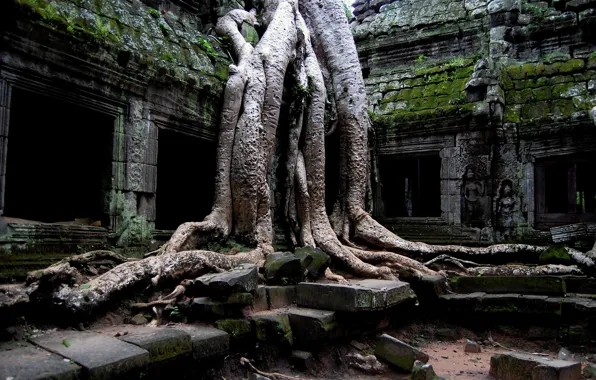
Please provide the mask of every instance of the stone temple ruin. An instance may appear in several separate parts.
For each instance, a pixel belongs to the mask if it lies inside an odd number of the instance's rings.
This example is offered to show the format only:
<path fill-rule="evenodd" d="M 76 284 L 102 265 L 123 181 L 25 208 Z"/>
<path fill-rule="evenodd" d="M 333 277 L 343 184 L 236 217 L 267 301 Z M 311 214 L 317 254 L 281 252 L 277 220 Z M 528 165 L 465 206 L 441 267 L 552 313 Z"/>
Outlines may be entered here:
<path fill-rule="evenodd" d="M 550 245 L 562 243 L 586 250 L 593 246 L 596 235 L 596 183 L 592 178 L 596 155 L 596 2 L 589 0 L 355 0 L 350 20 L 369 97 L 369 114 L 375 129 L 374 217 L 404 239 L 437 244 L 485 245 L 504 242 Z M 146 252 L 165 243 L 180 223 L 208 215 L 212 203 L 218 118 L 230 57 L 212 29 L 218 18 L 235 8 L 251 8 L 252 1 L 202 0 L 4 0 L 0 4 L 0 282 L 22 281 L 29 271 L 46 266 L 74 252 L 108 248 L 131 256 Z M 145 376 L 148 367 L 157 379 L 192 360 L 213 365 L 255 343 L 289 349 L 294 367 L 313 371 L 313 348 L 328 342 L 346 342 L 357 347 L 359 357 L 344 350 L 346 366 L 379 374 L 386 365 L 431 378 L 427 354 L 414 347 L 421 341 L 384 334 L 373 343 L 361 343 L 362 336 L 440 312 L 445 321 L 489 328 L 509 322 L 537 339 L 558 339 L 569 345 L 591 345 L 595 338 L 595 281 L 584 277 L 453 277 L 448 284 L 433 276 L 412 282 L 368 280 L 339 285 L 306 283 L 303 264 L 295 278 L 258 276 L 255 268 L 239 269 L 228 275 L 243 280 L 232 290 L 214 290 L 217 276 L 197 280 L 186 310 L 168 311 L 203 325 L 153 329 L 145 326 L 96 327 L 89 331 L 60 331 L 27 338 L 30 342 L 0 352 L 0 377 L 12 378 L 8 364 L 25 368 L 30 361 L 42 361 L 61 378 L 117 378 L 121 375 Z M 561 361 L 501 351 L 489 364 L 495 378 L 579 379 L 579 361 Z M 328 202 L 332 205 L 339 162 L 327 162 Z M 149 308 L 127 316 L 121 322 L 146 325 L 155 315 Z M 258 31 L 246 23 L 241 31 L 249 43 L 258 41 Z M 213 378 L 215 372 L 186 368 L 189 378 Z M 282 250 L 289 244 L 283 233 L 276 233 L 276 245 Z M 339 150 L 337 134 L 326 141 L 328 151 Z M 85 351 L 98 347 L 106 354 L 97 360 Z M 430 334 L 449 340 L 445 327 Z M 371 353 L 382 361 L 369 361 Z M 74 355 L 69 345 L 81 349 Z"/>
<path fill-rule="evenodd" d="M 593 3 L 582 1 L 533 2 L 527 1 L 357 1 L 354 5 L 352 27 L 365 78 L 376 135 L 377 179 L 373 214 L 402 237 L 432 243 L 482 244 L 511 241 L 544 244 L 566 242 L 589 245 L 594 235 L 596 192 L 589 170 L 594 159 L 595 44 Z M 200 219 L 210 211 L 217 120 L 229 58 L 212 34 L 216 18 L 239 4 L 203 1 L 123 2 L 22 1 L 7 1 L 1 7 L 3 40 L 0 67 L 0 136 L 3 152 L 0 158 L 0 236 L 2 252 L 49 253 L 21 258 L 0 268 L 6 280 L 23 265 L 44 266 L 65 252 L 113 246 L 126 252 L 145 251 L 164 242 L 180 222 Z M 200 170 L 191 176 L 185 174 L 185 163 L 192 163 Z M 257 33 L 246 24 L 246 38 L 258 39 Z M 331 184 L 336 162 L 327 164 Z M 332 152 L 339 143 L 330 137 L 327 146 Z M 278 245 L 287 245 L 284 237 L 278 235 Z M 186 186 L 177 186 L 182 176 Z"/>

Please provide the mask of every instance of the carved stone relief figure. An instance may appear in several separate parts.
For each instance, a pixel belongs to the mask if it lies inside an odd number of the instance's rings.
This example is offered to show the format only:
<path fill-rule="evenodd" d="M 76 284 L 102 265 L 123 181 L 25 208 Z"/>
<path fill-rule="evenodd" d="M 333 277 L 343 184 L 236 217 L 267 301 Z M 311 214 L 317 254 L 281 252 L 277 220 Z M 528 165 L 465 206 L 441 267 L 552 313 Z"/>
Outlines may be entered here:
<path fill-rule="evenodd" d="M 466 226 L 471 227 L 484 228 L 489 224 L 490 216 L 490 203 L 489 198 L 486 194 L 486 189 L 484 181 L 480 178 L 475 165 L 468 165 L 465 169 L 462 187 L 462 223 Z"/>
<path fill-rule="evenodd" d="M 506 179 L 501 182 L 499 188 L 498 197 L 496 200 L 496 214 L 497 232 L 499 240 L 506 239 L 512 236 L 517 223 L 517 211 L 519 207 L 519 202 L 513 190 L 513 184 L 511 180 Z"/>

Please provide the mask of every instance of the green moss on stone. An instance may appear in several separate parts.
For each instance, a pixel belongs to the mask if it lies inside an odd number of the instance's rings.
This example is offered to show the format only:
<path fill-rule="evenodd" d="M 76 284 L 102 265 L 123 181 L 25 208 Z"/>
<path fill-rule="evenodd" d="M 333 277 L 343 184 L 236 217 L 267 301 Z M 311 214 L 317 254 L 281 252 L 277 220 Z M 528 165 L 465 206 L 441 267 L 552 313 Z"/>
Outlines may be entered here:
<path fill-rule="evenodd" d="M 519 123 L 521 120 L 521 113 L 519 108 L 510 106 L 506 106 L 505 109 L 504 117 L 504 121 L 507 123 Z"/>
<path fill-rule="evenodd" d="M 535 89 L 533 93 L 536 100 L 542 101 L 544 100 L 548 100 L 552 98 L 552 92 L 550 87 L 542 87 Z"/>
<path fill-rule="evenodd" d="M 225 319 L 219 320 L 216 323 L 217 328 L 224 331 L 228 333 L 233 337 L 240 337 L 251 333 L 252 327 L 250 321 L 245 319 Z"/>
<path fill-rule="evenodd" d="M 583 70 L 585 66 L 585 62 L 583 60 L 579 59 L 572 59 L 565 62 L 560 63 L 559 70 L 560 73 L 569 73 L 578 71 Z"/>
<path fill-rule="evenodd" d="M 564 246 L 554 245 L 548 248 L 545 252 L 541 253 L 540 258 L 539 256 L 539 261 L 543 263 L 562 264 L 567 264 L 571 262 L 571 257 L 567 252 Z"/>

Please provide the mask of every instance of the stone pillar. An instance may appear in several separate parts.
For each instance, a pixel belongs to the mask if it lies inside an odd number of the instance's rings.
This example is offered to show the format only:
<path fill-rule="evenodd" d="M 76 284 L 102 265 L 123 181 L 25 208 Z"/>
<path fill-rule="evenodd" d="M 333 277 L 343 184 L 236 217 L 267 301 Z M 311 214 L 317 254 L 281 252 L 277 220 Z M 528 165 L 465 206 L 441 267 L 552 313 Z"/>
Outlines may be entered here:
<path fill-rule="evenodd" d="M 137 99 L 132 99 L 129 103 L 128 115 L 122 117 L 114 135 L 114 154 L 112 190 L 109 197 L 109 207 L 113 222 L 112 227 L 118 237 L 117 246 L 143 245 L 148 242 L 154 229 L 155 213 L 155 200 L 157 172 L 157 128 L 151 120 L 150 111 L 144 101 Z"/>
<path fill-rule="evenodd" d="M 7 156 L 9 120 L 9 115 L 10 97 L 11 91 L 7 81 L 0 77 L 0 215 L 3 215 L 4 207 L 5 187 Z"/>
<path fill-rule="evenodd" d="M 449 225 L 453 225 L 457 226 L 461 225 L 461 217 L 460 212 L 461 204 L 460 193 L 461 195 L 460 180 L 457 174 L 456 168 L 461 156 L 461 147 L 445 147 L 439 153 L 441 160 L 441 171 L 440 175 L 441 187 L 441 210 L 443 218 L 447 221 Z"/>

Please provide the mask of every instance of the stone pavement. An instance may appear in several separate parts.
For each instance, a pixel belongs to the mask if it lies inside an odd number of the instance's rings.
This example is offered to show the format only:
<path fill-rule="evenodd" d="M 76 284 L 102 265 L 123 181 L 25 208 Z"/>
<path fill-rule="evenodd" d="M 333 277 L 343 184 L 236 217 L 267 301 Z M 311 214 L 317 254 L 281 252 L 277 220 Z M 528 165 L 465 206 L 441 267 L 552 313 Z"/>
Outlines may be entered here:
<path fill-rule="evenodd" d="M 0 346 L 0 379 L 22 380 L 27 379 L 51 379 L 56 380 L 79 379 L 105 379 L 142 378 L 157 365 L 177 359 L 187 359 L 204 360 L 222 356 L 229 350 L 229 339 L 227 333 L 209 326 L 180 326 L 153 328 L 128 325 L 105 329 L 100 332 L 94 331 L 72 331 L 66 330 L 50 332 L 30 339 L 31 343 L 21 342 L 8 344 Z"/>

